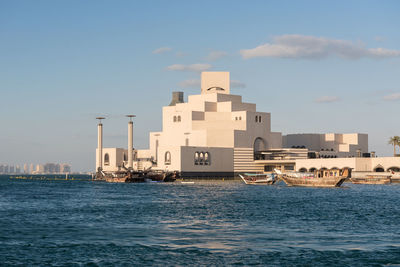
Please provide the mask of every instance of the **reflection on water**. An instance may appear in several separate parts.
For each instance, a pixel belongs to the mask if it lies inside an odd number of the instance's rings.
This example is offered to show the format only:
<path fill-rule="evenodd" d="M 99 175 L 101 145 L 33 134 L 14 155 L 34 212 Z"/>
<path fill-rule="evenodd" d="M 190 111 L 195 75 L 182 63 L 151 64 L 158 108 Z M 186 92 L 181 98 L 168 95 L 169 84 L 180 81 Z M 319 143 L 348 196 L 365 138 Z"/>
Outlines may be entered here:
<path fill-rule="evenodd" d="M 110 184 L 98 182 L 75 180 L 38 180 L 8 179 L 3 177 L 0 181 L 0 261 L 4 264 L 58 265 L 63 264 L 159 265 L 190 265 L 194 264 L 207 265 L 255 264 L 290 265 L 298 264 L 343 265 L 400 264 L 400 203 L 399 199 L 400 185 L 367 186 L 347 184 L 345 188 L 333 189 L 293 188 L 280 184 L 276 186 L 247 186 L 235 181 L 218 182 L 204 181 L 193 184 L 170 183 L 128 184 Z"/>

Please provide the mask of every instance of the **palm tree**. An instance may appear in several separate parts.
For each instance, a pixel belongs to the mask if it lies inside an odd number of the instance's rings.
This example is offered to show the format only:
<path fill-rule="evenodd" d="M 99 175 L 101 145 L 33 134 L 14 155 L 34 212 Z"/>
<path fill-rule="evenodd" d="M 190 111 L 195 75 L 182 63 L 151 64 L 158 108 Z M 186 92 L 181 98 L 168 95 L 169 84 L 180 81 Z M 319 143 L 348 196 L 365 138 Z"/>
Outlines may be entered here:
<path fill-rule="evenodd" d="M 396 146 L 399 146 L 400 148 L 400 136 L 392 136 L 394 137 L 390 137 L 388 144 L 389 144 L 393 145 L 394 149 L 394 156 L 396 156 Z"/>

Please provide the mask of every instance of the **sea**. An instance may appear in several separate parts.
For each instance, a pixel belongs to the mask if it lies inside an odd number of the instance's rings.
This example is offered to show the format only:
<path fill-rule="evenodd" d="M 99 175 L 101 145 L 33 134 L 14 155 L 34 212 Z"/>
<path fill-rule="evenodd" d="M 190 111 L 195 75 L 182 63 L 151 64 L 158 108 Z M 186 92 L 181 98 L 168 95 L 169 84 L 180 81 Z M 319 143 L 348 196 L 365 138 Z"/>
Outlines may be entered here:
<path fill-rule="evenodd" d="M 380 185 L 354 185 L 346 182 L 341 188 L 311 188 L 289 187 L 282 183 L 271 186 L 249 186 L 237 181 L 196 181 L 192 184 L 178 182 L 166 183 L 116 184 L 92 181 L 89 176 L 55 177 L 50 176 L 34 177 L 0 176 L 0 266 L 237 266 L 400 266 L 400 184 Z"/>

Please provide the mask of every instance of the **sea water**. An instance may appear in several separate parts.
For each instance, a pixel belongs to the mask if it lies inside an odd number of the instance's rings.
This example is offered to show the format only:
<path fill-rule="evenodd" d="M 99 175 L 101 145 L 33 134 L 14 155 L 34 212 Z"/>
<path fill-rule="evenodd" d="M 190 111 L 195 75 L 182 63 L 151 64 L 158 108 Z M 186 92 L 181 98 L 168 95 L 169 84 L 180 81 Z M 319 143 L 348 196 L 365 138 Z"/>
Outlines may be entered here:
<path fill-rule="evenodd" d="M 371 266 L 400 265 L 400 184 L 382 185 L 361 185 L 345 184 L 340 188 L 325 189 L 288 187 L 282 183 L 272 186 L 249 186 L 237 181 L 197 181 L 193 184 L 169 183 L 113 184 L 82 179 L 67 180 L 57 179 L 16 179 L 3 176 L 0 180 L 0 265 L 71 266 L 150 265 L 177 266 L 200 265 L 270 265 Z"/>

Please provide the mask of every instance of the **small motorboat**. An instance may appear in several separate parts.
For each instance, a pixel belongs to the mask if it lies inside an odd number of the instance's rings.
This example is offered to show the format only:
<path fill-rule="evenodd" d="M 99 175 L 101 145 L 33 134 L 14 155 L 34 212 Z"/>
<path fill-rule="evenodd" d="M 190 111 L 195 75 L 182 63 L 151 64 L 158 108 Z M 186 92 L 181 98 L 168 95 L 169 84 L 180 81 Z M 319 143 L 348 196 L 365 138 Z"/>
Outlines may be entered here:
<path fill-rule="evenodd" d="M 264 184 L 270 185 L 274 184 L 277 180 L 277 176 L 276 175 L 272 173 L 262 174 L 255 174 L 245 173 L 243 174 L 239 174 L 239 175 L 245 184 L 250 185 L 260 185 Z"/>

